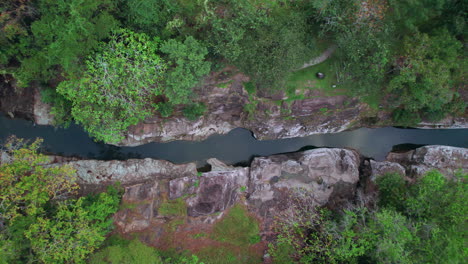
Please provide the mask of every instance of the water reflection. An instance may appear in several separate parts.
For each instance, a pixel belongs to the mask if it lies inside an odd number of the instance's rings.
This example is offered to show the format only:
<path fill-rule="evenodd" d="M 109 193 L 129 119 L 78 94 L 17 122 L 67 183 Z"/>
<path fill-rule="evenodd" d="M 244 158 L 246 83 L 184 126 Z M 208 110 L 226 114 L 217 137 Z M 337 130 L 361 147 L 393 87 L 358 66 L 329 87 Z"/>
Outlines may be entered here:
<path fill-rule="evenodd" d="M 44 151 L 62 155 L 83 157 L 106 160 L 115 159 L 144 158 L 148 157 L 167 160 L 177 163 L 196 161 L 199 167 L 205 166 L 207 158 L 215 157 L 229 164 L 247 164 L 250 159 L 255 156 L 264 156 L 273 154 L 291 152 L 318 147 L 346 147 L 355 149 L 365 156 L 372 157 L 377 160 L 382 160 L 393 147 L 397 150 L 406 149 L 423 145 L 445 145 L 463 147 L 468 147 L 468 129 L 435 129 L 431 130 L 421 129 L 404 129 L 391 127 L 375 129 L 364 128 L 352 131 L 333 134 L 315 135 L 299 138 L 260 141 L 255 139 L 250 131 L 238 128 L 225 135 L 214 135 L 201 142 L 177 141 L 166 143 L 152 143 L 136 147 L 119 147 L 93 142 L 79 126 L 73 125 L 67 129 L 56 128 L 49 126 L 36 126 L 31 122 L 23 120 L 12 120 L 0 115 L 0 141 L 4 140 L 10 135 L 14 134 L 18 137 L 32 139 L 39 137 L 44 138 Z"/>

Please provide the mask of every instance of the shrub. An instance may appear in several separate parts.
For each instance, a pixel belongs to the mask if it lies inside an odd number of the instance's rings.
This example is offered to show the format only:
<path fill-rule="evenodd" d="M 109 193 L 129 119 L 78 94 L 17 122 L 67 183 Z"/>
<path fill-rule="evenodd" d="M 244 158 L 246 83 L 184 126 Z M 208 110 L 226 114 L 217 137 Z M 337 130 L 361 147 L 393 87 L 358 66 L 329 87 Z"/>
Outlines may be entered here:
<path fill-rule="evenodd" d="M 206 108 L 205 104 L 201 103 L 194 103 L 187 106 L 183 109 L 183 113 L 186 118 L 193 121 L 195 120 L 204 114 L 206 110 Z"/>
<path fill-rule="evenodd" d="M 156 250 L 150 247 L 136 239 L 125 245 L 115 245 L 109 246 L 94 254 L 89 260 L 89 264 L 100 264 L 104 263 L 119 264 L 135 263 L 148 264 L 162 264 L 164 263 L 159 255 Z"/>
<path fill-rule="evenodd" d="M 161 204 L 158 211 L 160 215 L 169 216 L 174 216 L 176 217 L 181 216 L 183 217 L 187 215 L 187 207 L 186 203 L 183 198 L 176 198 L 178 199 L 170 200 L 166 201 Z"/>

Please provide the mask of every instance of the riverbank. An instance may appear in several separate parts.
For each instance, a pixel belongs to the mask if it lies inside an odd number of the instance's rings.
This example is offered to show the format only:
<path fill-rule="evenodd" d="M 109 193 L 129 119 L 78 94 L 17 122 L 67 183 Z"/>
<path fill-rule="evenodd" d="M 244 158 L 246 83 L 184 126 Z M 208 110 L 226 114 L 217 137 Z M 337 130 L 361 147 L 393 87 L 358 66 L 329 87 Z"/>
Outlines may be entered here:
<path fill-rule="evenodd" d="M 213 226 L 230 217 L 231 210 L 246 210 L 246 214 L 254 220 L 259 227 L 259 237 L 253 250 L 256 257 L 261 258 L 266 251 L 268 242 L 274 234 L 272 227 L 275 217 L 287 212 L 295 190 L 302 190 L 306 196 L 310 198 L 311 206 L 325 206 L 332 209 L 341 207 L 356 200 L 364 202 L 376 192 L 375 179 L 389 173 L 398 173 L 409 179 L 416 179 L 430 170 L 437 169 L 450 178 L 459 173 L 468 173 L 468 148 L 458 148 L 443 146 L 428 146 L 405 152 L 393 152 L 388 154 L 386 161 L 378 162 L 364 157 L 354 150 L 337 148 L 322 148 L 286 154 L 274 155 L 266 157 L 257 157 L 246 167 L 238 167 L 228 166 L 216 159 L 209 159 L 211 169 L 206 172 L 197 172 L 195 162 L 177 165 L 166 161 L 150 159 L 134 159 L 123 161 L 69 160 L 58 157 L 51 157 L 51 166 L 67 164 L 75 168 L 83 192 L 94 192 L 102 189 L 107 185 L 120 181 L 125 191 L 119 211 L 114 215 L 115 232 L 127 238 L 137 238 L 149 245 L 162 249 L 174 248 L 196 252 L 211 244 Z M 2 162 L 8 159 L 8 155 L 2 155 Z M 215 248 L 221 245 L 214 243 Z M 207 234 L 202 236 L 196 234 Z"/>
<path fill-rule="evenodd" d="M 244 128 L 250 130 L 257 139 L 268 140 L 301 137 L 318 134 L 337 133 L 364 127 L 373 128 L 389 126 L 393 125 L 389 112 L 382 109 L 374 109 L 357 98 L 352 98 L 342 94 L 332 94 L 314 89 L 297 90 L 293 95 L 282 92 L 275 94 L 262 94 L 256 95 L 255 91 L 248 91 L 245 87 L 249 80 L 247 76 L 240 73 L 234 68 L 227 68 L 222 71 L 213 73 L 206 78 L 203 85 L 195 89 L 197 102 L 207 105 L 207 110 L 203 116 L 193 121 L 189 120 L 181 114 L 181 109 L 176 108 L 174 114 L 168 118 L 155 115 L 134 126 L 130 127 L 123 141 L 116 145 L 123 146 L 137 146 L 152 142 L 168 142 L 177 140 L 198 141 L 204 140 L 215 134 L 226 134 L 236 128 Z M 42 103 L 38 86 L 30 86 L 17 93 L 12 83 L 2 85 L 0 89 L 0 110 L 9 116 L 29 119 L 40 125 L 49 125 L 53 123 L 53 117 L 50 113 L 50 105 Z M 468 120 L 466 112 L 464 116 L 454 117 L 448 117 L 438 122 L 422 122 L 416 127 L 425 128 L 468 128 Z"/>

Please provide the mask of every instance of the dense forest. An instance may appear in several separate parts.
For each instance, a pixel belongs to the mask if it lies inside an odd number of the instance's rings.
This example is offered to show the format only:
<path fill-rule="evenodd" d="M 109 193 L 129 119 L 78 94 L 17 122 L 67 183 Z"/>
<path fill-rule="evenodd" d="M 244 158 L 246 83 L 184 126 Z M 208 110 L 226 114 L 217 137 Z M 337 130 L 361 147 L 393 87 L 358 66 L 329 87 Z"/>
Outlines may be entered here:
<path fill-rule="evenodd" d="M 42 87 L 43 100 L 52 103 L 57 126 L 74 121 L 81 125 L 95 138 L 107 142 L 118 142 L 128 127 L 152 115 L 171 116 L 175 106 L 183 106 L 183 114 L 190 119 L 195 119 L 206 111 L 206 106 L 194 101 L 193 88 L 202 84 L 203 78 L 211 72 L 222 70 L 225 65 L 233 65 L 252 78 L 251 84 L 257 93 L 270 94 L 288 89 L 288 78 L 306 62 L 322 53 L 326 48 L 336 46 L 336 51 L 328 65 L 335 81 L 335 89 L 346 90 L 348 94 L 374 105 L 383 104 L 392 111 L 395 124 L 412 125 L 423 119 L 436 121 L 448 114 L 464 113 L 466 105 L 458 93 L 464 86 L 466 19 L 467 2 L 460 0 L 334 0 L 218 0 L 214 1 L 156 0 L 76 0 L 62 1 L 40 0 L 7 0 L 0 3 L 0 73 L 11 76 L 19 88 L 34 84 Z"/>
<path fill-rule="evenodd" d="M 208 106 L 197 100 L 195 89 L 202 86 L 207 76 L 233 66 L 251 79 L 243 85 L 250 94 L 272 95 L 296 90 L 292 79 L 306 63 L 332 49 L 333 53 L 326 61 L 327 89 L 335 89 L 372 106 L 389 110 L 394 125 L 411 126 L 425 120 L 435 122 L 449 115 L 464 114 L 467 106 L 461 95 L 466 89 L 466 24 L 468 1 L 460 0 L 3 0 L 0 4 L 0 76 L 19 90 L 32 86 L 40 87 L 42 100 L 51 104 L 56 126 L 66 126 L 73 122 L 82 126 L 95 140 L 110 143 L 120 143 L 129 127 L 155 115 L 165 118 L 180 114 L 193 121 L 205 114 Z M 262 242 L 268 243 L 265 255 L 274 263 L 465 263 L 468 253 L 466 249 L 468 202 L 467 176 L 461 170 L 452 177 L 433 169 L 421 177 L 411 178 L 394 173 L 382 175 L 374 181 L 376 190 L 334 207 L 312 205 L 311 197 L 299 189 L 289 194 L 295 205 L 273 223 L 274 237 L 267 242 L 261 241 L 260 224 L 241 203 L 232 206 L 207 234 L 198 234 L 226 247 L 196 252 L 159 249 L 114 231 L 114 214 L 128 206 L 122 203 L 124 188 L 117 184 L 111 185 L 103 192 L 86 192 L 80 187 L 75 168 L 69 165 L 50 163 L 50 157 L 41 153 L 41 140 L 29 142 L 16 138 L 11 138 L 0 147 L 0 263 L 139 263 L 143 264 L 260 263 L 261 257 L 247 255 L 242 261 L 231 254 L 231 248 L 243 253 Z M 158 214 L 170 220 L 169 229 L 187 221 L 187 206 L 182 198 L 160 202 Z M 197 178 L 192 187 L 197 188 L 201 181 Z"/>

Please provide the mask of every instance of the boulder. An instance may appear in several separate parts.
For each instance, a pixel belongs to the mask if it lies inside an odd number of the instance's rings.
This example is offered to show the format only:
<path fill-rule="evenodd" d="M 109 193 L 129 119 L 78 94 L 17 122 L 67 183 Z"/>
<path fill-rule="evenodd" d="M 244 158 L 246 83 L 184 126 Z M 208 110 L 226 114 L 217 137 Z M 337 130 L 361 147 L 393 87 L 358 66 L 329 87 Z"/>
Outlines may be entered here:
<path fill-rule="evenodd" d="M 403 175 L 407 174 L 406 173 L 405 168 L 401 165 L 398 163 L 386 161 L 379 162 L 372 160 L 370 160 L 371 173 L 370 178 L 373 182 L 379 176 L 381 176 L 388 173 L 395 173 Z"/>
<path fill-rule="evenodd" d="M 122 199 L 123 209 L 119 210 L 114 216 L 114 224 L 125 233 L 139 231 L 143 230 L 149 227 L 154 214 L 155 201 L 158 195 L 158 182 L 153 181 L 145 183 L 139 184 L 126 187 Z"/>
<path fill-rule="evenodd" d="M 287 197 L 288 193 L 296 189 L 301 189 L 307 191 L 316 205 L 324 205 L 336 196 L 350 195 L 354 195 L 354 191 L 359 178 L 359 168 L 360 160 L 359 156 L 356 152 L 345 149 L 334 149 L 320 148 L 297 153 L 278 155 L 267 157 L 255 158 L 251 165 L 250 171 L 249 194 L 248 202 L 257 212 L 262 217 L 271 219 L 275 213 L 283 210 L 289 206 Z"/>
<path fill-rule="evenodd" d="M 177 164 L 162 160 L 158 160 L 148 158 L 144 159 L 131 159 L 123 161 L 115 160 L 108 161 L 92 160 L 82 160 L 66 162 L 61 164 L 70 164 L 76 169 L 80 184 L 109 184 L 117 181 L 124 185 L 142 182 L 148 180 L 153 180 L 170 179 L 184 177 L 196 176 L 197 172 L 195 163 Z"/>
<path fill-rule="evenodd" d="M 248 186 L 249 172 L 249 168 L 245 168 L 239 167 L 235 168 L 226 166 L 219 161 L 216 161 L 218 165 L 214 171 L 203 173 L 201 177 L 199 177 L 199 186 L 194 197 L 187 199 L 189 216 L 195 217 L 202 216 L 224 211 L 233 205 L 238 201 L 239 197 L 240 188 Z"/>
<path fill-rule="evenodd" d="M 436 169 L 440 171 L 445 175 L 450 178 L 458 171 L 465 173 L 468 173 L 468 148 L 462 148 L 446 146 L 432 145 L 430 146 L 426 146 L 404 153 L 391 153 L 387 156 L 387 160 L 391 162 L 397 162 L 405 166 L 409 172 L 409 176 L 420 176 L 431 170 Z"/>

